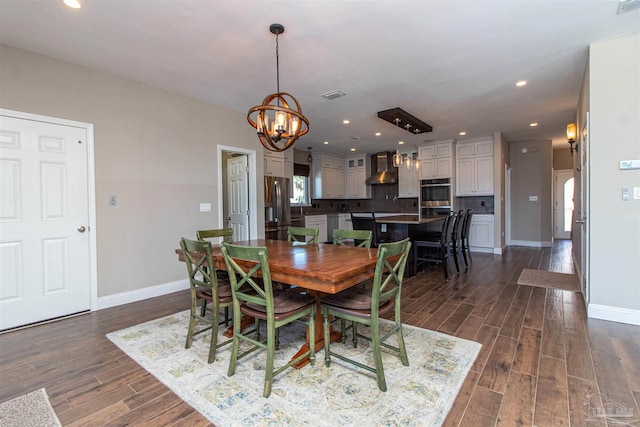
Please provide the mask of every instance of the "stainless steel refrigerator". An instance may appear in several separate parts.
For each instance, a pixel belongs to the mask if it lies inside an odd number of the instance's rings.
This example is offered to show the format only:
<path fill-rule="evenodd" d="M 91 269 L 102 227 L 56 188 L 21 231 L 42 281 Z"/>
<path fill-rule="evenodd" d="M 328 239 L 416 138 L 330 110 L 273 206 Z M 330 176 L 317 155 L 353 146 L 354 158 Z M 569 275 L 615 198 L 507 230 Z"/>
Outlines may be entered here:
<path fill-rule="evenodd" d="M 265 186 L 264 192 L 265 196 L 265 238 L 270 239 L 287 240 L 287 230 L 291 223 L 290 201 L 291 193 L 291 181 L 289 178 L 264 176 Z"/>

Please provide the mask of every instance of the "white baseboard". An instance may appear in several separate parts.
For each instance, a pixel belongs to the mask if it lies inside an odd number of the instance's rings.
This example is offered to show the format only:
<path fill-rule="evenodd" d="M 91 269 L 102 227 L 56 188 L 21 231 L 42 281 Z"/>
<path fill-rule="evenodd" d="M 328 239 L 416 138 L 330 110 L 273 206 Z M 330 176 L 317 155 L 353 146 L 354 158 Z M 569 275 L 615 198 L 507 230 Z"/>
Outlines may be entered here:
<path fill-rule="evenodd" d="M 494 247 L 493 250 L 493 254 L 496 255 L 502 255 L 503 253 L 503 248 L 499 247 Z"/>
<path fill-rule="evenodd" d="M 533 241 L 515 240 L 511 240 L 510 245 L 513 246 L 538 247 L 536 248 L 547 247 L 553 247 L 553 242 L 551 241 Z"/>
<path fill-rule="evenodd" d="M 588 304 L 587 309 L 588 317 L 598 319 L 623 323 L 640 326 L 640 311 L 636 310 L 593 304 Z"/>
<path fill-rule="evenodd" d="M 488 247 L 475 247 L 471 246 L 470 248 L 471 252 L 488 253 L 492 254 L 494 252 L 494 248 Z"/>
<path fill-rule="evenodd" d="M 129 303 L 160 296 L 179 291 L 189 289 L 189 283 L 187 279 L 179 280 L 180 281 L 171 282 L 154 286 L 104 297 L 98 298 L 98 310 L 117 306 Z"/>

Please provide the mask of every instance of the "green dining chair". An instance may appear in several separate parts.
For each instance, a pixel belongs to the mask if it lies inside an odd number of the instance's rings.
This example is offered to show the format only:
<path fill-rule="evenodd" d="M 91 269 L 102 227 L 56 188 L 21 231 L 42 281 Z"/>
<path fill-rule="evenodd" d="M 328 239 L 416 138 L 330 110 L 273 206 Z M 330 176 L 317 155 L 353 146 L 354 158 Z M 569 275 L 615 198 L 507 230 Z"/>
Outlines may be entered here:
<path fill-rule="evenodd" d="M 196 231 L 197 240 L 207 240 L 217 242 L 221 238 L 221 242 L 233 243 L 233 230 L 228 228 L 223 229 L 205 229 Z M 217 271 L 218 281 L 226 281 L 228 284 L 228 274 L 224 271 Z M 225 325 L 229 325 L 229 307 L 225 307 Z M 204 300 L 201 308 L 203 317 L 206 310 L 206 300 Z"/>
<path fill-rule="evenodd" d="M 401 241 L 388 243 L 381 243 L 378 248 L 377 261 L 371 290 L 358 287 L 352 287 L 333 295 L 329 295 L 324 298 L 321 303 L 324 326 L 325 360 L 326 367 L 330 366 L 332 356 L 355 365 L 376 374 L 378 387 L 382 392 L 387 390 L 381 354 L 381 346 L 397 351 L 404 366 L 409 365 L 402 332 L 401 313 L 401 290 L 407 259 L 410 252 L 411 243 L 408 238 Z M 353 337 L 353 346 L 357 347 L 358 337 L 371 341 L 375 366 L 371 367 L 332 350 L 330 344 L 330 315 L 334 320 L 343 319 L 352 323 L 350 327 Z M 393 311 L 394 323 L 393 327 L 382 336 L 379 322 L 380 316 Z M 362 324 L 370 327 L 371 337 L 357 333 L 357 324 Z M 385 342 L 389 337 L 397 336 L 397 347 Z M 346 333 L 343 327 L 342 334 Z"/>
<path fill-rule="evenodd" d="M 185 348 L 191 348 L 193 337 L 211 330 L 211 336 L 208 363 L 212 363 L 215 359 L 216 349 L 232 342 L 231 339 L 221 343 L 217 343 L 219 324 L 220 326 L 219 312 L 221 308 L 228 309 L 232 304 L 232 292 L 229 282 L 223 282 L 218 279 L 212 254 L 210 242 L 182 238 L 180 244 L 187 268 L 191 294 L 190 317 Z M 208 326 L 196 329 L 197 323 L 203 323 Z M 198 302 L 202 303 L 202 310 L 198 311 Z M 228 319 L 226 315 L 223 323 L 227 323 Z M 205 306 L 208 301 L 210 306 Z M 208 312 L 212 315 L 207 316 Z"/>
<path fill-rule="evenodd" d="M 295 227 L 288 227 L 288 242 L 305 242 L 309 244 L 318 244 L 318 237 L 319 229 L 315 228 Z M 306 240 L 307 236 L 311 238 L 310 240 Z"/>
<path fill-rule="evenodd" d="M 315 362 L 315 339 L 310 339 L 309 350 L 299 355 L 284 365 L 274 370 L 274 359 L 277 337 L 277 328 L 306 317 L 309 336 L 314 338 L 315 330 L 314 320 L 316 307 L 315 298 L 309 295 L 293 292 L 274 292 L 272 284 L 267 247 L 250 247 L 223 243 L 222 250 L 230 280 L 233 299 L 233 319 L 246 315 L 256 318 L 255 329 L 243 333 L 239 322 L 234 322 L 233 346 L 228 371 L 228 376 L 234 375 L 238 360 L 261 348 L 267 350 L 263 396 L 268 398 L 271 393 L 273 378 L 281 372 L 308 357 L 313 366 Z M 238 355 L 240 340 L 249 343 L 253 346 Z M 260 338 L 260 321 L 266 322 L 266 341 Z M 250 285 L 252 293 L 244 292 L 242 286 Z M 256 280 L 259 275 L 262 280 Z"/>
<path fill-rule="evenodd" d="M 333 229 L 333 245 L 349 246 L 348 243 L 352 243 L 353 246 L 359 247 L 370 248 L 371 246 L 373 233 L 369 230 L 355 230 Z"/>
<path fill-rule="evenodd" d="M 233 230 L 228 228 L 223 229 L 216 229 L 198 230 L 196 231 L 197 239 L 200 240 L 211 239 L 222 238 L 222 242 L 226 242 L 231 243 L 233 242 Z"/>

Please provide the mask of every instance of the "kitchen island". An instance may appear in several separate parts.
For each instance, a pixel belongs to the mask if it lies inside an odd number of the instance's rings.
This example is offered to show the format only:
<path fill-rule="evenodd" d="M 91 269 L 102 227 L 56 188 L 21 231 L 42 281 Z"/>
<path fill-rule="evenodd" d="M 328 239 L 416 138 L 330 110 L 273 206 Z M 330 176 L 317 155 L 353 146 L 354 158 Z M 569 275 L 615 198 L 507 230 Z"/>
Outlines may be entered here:
<path fill-rule="evenodd" d="M 426 224 L 434 222 L 443 220 L 446 216 L 441 216 L 421 217 L 416 214 L 400 214 L 402 215 L 382 216 L 376 216 L 376 223 L 381 224 L 398 224 L 415 225 Z"/>

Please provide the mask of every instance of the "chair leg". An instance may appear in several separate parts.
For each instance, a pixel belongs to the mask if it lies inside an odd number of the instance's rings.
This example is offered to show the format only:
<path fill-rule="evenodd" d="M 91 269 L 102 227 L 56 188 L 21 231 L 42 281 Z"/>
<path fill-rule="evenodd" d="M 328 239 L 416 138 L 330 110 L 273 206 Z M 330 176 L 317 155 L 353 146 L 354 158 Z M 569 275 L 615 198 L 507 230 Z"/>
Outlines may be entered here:
<path fill-rule="evenodd" d="M 330 330 L 329 315 L 327 311 L 323 309 L 323 316 L 324 338 L 325 365 L 326 367 L 330 367 L 331 360 L 330 355 Z M 343 321 L 343 319 L 340 320 Z"/>
<path fill-rule="evenodd" d="M 376 371 L 377 380 L 378 386 L 381 391 L 386 392 L 387 388 L 384 373 L 384 369 L 382 364 L 382 360 L 380 346 L 381 348 L 378 321 L 376 317 L 375 319 L 372 319 L 371 330 L 372 346 Z"/>
<path fill-rule="evenodd" d="M 357 334 L 357 323 L 352 321 L 352 334 L 353 347 L 356 348 L 357 348 L 358 341 Z"/>
<path fill-rule="evenodd" d="M 454 244 L 453 248 L 452 253 L 454 259 L 457 275 L 459 275 L 461 270 L 459 264 L 458 257 L 458 253 L 457 246 Z"/>
<path fill-rule="evenodd" d="M 315 312 L 311 312 L 313 313 L 309 314 L 308 323 L 309 337 L 315 337 Z M 315 366 L 315 339 L 311 339 L 309 344 L 310 348 L 310 353 L 309 358 L 311 366 Z"/>
<path fill-rule="evenodd" d="M 449 280 L 449 276 L 448 271 L 449 270 L 448 265 L 448 257 L 446 252 L 446 248 L 442 249 L 441 250 L 441 263 L 443 270 L 445 278 L 445 282 Z"/>
<path fill-rule="evenodd" d="M 395 322 L 397 330 L 397 338 L 401 361 L 404 366 L 409 366 L 409 363 L 403 336 L 400 307 L 400 303 L 398 299 L 395 305 Z"/>
<path fill-rule="evenodd" d="M 192 344 L 193 335 L 195 328 L 195 313 L 197 312 L 196 299 L 192 295 L 192 299 L 190 313 L 190 317 L 187 336 L 185 346 L 186 349 L 190 348 Z"/>
<path fill-rule="evenodd" d="M 273 372 L 275 349 L 276 329 L 274 325 L 267 322 L 267 358 L 265 368 L 265 381 L 263 395 L 266 399 L 271 393 L 272 384 L 273 378 Z"/>
<path fill-rule="evenodd" d="M 217 347 L 218 330 L 219 322 L 219 310 L 217 310 L 215 304 L 213 304 L 213 320 L 211 328 L 212 329 L 208 359 L 209 364 L 214 361 Z"/>
<path fill-rule="evenodd" d="M 465 274 L 468 270 L 469 262 L 468 262 L 466 250 L 464 243 L 461 247 L 461 250 L 463 257 L 465 265 Z"/>
<path fill-rule="evenodd" d="M 470 249 L 468 240 L 467 240 L 464 246 L 465 246 L 469 259 L 469 264 L 472 264 L 472 257 Z"/>

